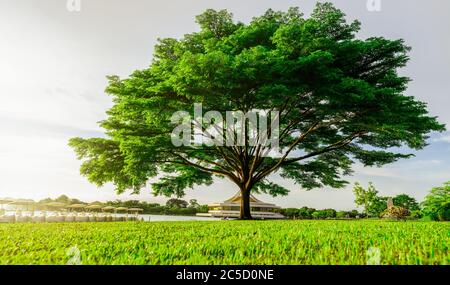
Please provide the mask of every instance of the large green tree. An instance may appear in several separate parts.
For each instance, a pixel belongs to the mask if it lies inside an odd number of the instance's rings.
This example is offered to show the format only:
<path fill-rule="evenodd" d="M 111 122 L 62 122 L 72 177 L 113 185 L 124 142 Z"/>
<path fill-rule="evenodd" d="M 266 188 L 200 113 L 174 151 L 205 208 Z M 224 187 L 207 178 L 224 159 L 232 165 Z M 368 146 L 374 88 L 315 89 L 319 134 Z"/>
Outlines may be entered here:
<path fill-rule="evenodd" d="M 81 173 L 98 186 L 112 181 L 119 193 L 129 189 L 136 193 L 146 186 L 150 178 L 159 177 L 151 186 L 155 195 L 182 196 L 185 189 L 201 184 L 212 184 L 214 176 L 228 178 L 235 184 L 242 194 L 241 219 L 251 219 L 249 200 L 250 192 L 262 192 L 274 195 L 287 195 L 289 190 L 271 181 L 271 174 L 277 173 L 305 190 L 325 186 L 340 188 L 347 183 L 342 177 L 351 173 L 352 162 L 359 161 L 368 166 L 388 164 L 411 155 L 392 151 L 403 146 L 418 150 L 426 146 L 427 133 L 445 129 L 435 118 L 428 116 L 425 104 L 403 94 L 410 79 L 398 75 L 397 70 L 407 63 L 409 49 L 402 40 L 390 40 L 380 37 L 357 39 L 360 22 L 347 23 L 344 14 L 329 3 L 318 3 L 310 17 L 305 17 L 296 7 L 284 12 L 269 11 L 246 24 L 235 22 L 227 11 L 208 10 L 196 18 L 201 30 L 178 39 L 160 39 L 155 48 L 153 61 L 148 68 L 136 71 L 125 79 L 110 75 L 106 91 L 113 96 L 114 105 L 108 112 L 108 118 L 100 124 L 106 131 L 107 138 L 72 138 L 70 144 L 82 160 Z M 172 131 L 176 125 L 171 120 L 173 113 L 182 110 L 188 112 L 194 120 L 194 103 L 202 103 L 204 112 L 216 111 L 226 117 L 225 111 L 279 111 L 278 151 L 272 151 L 264 144 L 250 145 L 248 141 L 250 128 L 244 128 L 244 144 L 225 146 L 205 144 L 175 146 L 172 142 Z M 211 125 L 200 121 L 200 127 L 205 128 Z"/>

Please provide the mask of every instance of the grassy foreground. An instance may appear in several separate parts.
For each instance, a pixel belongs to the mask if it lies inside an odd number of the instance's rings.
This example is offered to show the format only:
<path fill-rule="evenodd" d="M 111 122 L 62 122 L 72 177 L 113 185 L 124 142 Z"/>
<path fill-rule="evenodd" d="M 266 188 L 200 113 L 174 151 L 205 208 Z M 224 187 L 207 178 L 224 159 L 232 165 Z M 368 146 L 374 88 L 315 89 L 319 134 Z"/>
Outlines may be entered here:
<path fill-rule="evenodd" d="M 78 252 L 82 264 L 366 264 L 368 260 L 367 250 L 372 247 L 371 256 L 377 260 L 377 253 L 381 264 L 450 264 L 449 246 L 450 232 L 450 223 L 415 222 L 359 221 L 209 221 L 203 222 L 148 222 L 102 223 L 30 224 L 0 224 L 0 264 L 66 264 L 77 260 Z"/>

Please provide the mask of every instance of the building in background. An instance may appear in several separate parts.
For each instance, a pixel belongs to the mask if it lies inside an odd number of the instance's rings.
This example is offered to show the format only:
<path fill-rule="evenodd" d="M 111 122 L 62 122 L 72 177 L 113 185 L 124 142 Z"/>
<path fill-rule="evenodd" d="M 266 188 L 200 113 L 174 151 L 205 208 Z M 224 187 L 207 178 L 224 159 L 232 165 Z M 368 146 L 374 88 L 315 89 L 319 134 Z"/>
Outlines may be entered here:
<path fill-rule="evenodd" d="M 215 203 L 208 205 L 209 209 L 208 213 L 197 213 L 198 216 L 214 217 L 225 218 L 237 218 L 239 217 L 241 201 L 241 195 L 239 191 L 232 197 L 220 203 Z M 250 195 L 250 200 L 251 214 L 253 218 L 258 219 L 281 219 L 285 217 L 280 214 L 281 207 L 274 205 L 276 204 L 266 203 L 261 201 L 257 199 L 252 195 Z"/>

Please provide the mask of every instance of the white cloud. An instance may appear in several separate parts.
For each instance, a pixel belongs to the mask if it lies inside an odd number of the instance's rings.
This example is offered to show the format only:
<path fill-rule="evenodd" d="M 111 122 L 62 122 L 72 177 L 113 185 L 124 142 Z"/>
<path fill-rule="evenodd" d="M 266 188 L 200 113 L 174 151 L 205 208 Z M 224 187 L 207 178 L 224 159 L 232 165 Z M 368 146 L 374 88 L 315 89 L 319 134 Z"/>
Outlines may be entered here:
<path fill-rule="evenodd" d="M 370 167 L 364 167 L 361 165 L 356 165 L 358 166 L 354 167 L 355 174 L 370 176 L 380 177 L 395 178 L 401 178 L 402 176 L 391 169 L 386 168 Z"/>
<path fill-rule="evenodd" d="M 433 140 L 436 142 L 443 142 L 450 143 L 450 135 L 446 135 L 442 136 Z"/>

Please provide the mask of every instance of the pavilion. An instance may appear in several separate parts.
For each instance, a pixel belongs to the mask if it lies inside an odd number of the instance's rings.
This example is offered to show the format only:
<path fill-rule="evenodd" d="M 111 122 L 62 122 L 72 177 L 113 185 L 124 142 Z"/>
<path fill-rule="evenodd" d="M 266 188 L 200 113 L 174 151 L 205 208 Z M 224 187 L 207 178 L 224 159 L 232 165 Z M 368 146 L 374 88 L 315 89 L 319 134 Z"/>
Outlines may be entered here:
<path fill-rule="evenodd" d="M 234 196 L 220 203 L 215 203 L 208 205 L 209 209 L 208 213 L 198 213 L 197 216 L 209 217 L 232 218 L 238 218 L 240 213 L 241 197 L 240 192 L 237 192 Z M 276 204 L 266 203 L 261 201 L 257 199 L 252 195 L 250 195 L 250 200 L 251 214 L 253 218 L 258 219 L 281 219 L 285 217 L 279 213 L 281 208 L 281 207 L 274 205 Z"/>

